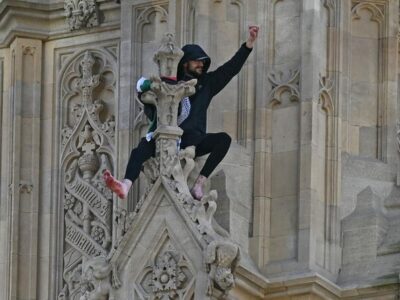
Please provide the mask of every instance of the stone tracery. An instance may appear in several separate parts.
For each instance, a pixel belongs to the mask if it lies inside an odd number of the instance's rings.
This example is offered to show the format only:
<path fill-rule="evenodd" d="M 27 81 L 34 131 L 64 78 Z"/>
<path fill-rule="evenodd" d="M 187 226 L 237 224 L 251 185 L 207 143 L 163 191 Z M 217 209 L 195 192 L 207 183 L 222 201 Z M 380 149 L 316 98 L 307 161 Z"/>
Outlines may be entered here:
<path fill-rule="evenodd" d="M 64 118 L 64 126 L 61 131 L 62 141 L 61 145 L 62 155 L 61 160 L 65 169 L 64 194 L 65 243 L 64 260 L 64 279 L 68 291 L 63 293 L 69 295 L 67 299 L 78 299 L 84 295 L 79 284 L 74 284 L 70 274 L 80 275 L 82 271 L 82 265 L 86 259 L 100 255 L 107 256 L 111 248 L 112 238 L 112 194 L 106 189 L 101 177 L 103 170 L 111 168 L 114 150 L 115 123 L 113 113 L 105 102 L 94 98 L 102 92 L 100 85 L 101 81 L 108 81 L 102 75 L 110 69 L 111 61 L 107 61 L 104 56 L 94 52 L 86 51 L 80 55 L 67 66 L 64 79 L 61 83 L 63 100 L 68 108 L 63 112 Z M 101 68 L 99 74 L 94 74 L 94 65 Z M 115 85 L 115 80 L 111 79 L 108 84 Z"/>

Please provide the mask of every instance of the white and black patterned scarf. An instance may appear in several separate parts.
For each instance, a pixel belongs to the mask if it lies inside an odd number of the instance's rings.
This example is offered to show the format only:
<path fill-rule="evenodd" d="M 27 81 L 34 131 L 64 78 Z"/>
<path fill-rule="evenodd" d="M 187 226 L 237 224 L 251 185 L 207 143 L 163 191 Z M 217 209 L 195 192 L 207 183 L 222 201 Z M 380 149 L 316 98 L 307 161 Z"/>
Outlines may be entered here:
<path fill-rule="evenodd" d="M 177 120 L 178 127 L 189 115 L 191 107 L 191 104 L 189 98 L 190 97 L 186 97 L 181 100 L 181 112 L 178 117 Z"/>

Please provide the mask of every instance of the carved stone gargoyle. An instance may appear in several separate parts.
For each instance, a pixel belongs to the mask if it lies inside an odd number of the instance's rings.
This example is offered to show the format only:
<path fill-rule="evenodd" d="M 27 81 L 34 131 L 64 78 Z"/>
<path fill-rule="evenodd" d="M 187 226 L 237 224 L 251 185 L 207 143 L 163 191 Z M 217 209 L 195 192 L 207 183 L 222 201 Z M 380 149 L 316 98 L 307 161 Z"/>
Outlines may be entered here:
<path fill-rule="evenodd" d="M 84 263 L 83 270 L 81 278 L 81 295 L 80 300 L 113 300 L 110 297 L 110 293 L 112 289 L 117 289 L 122 285 L 118 278 L 116 270 L 114 266 L 108 262 L 107 258 L 100 256 L 91 259 Z"/>
<path fill-rule="evenodd" d="M 213 295 L 213 289 L 216 287 L 221 290 L 225 294 L 234 287 L 235 283 L 234 274 L 236 268 L 240 260 L 240 250 L 238 246 L 228 240 L 213 240 L 208 246 L 206 250 L 205 260 L 208 270 L 210 282 L 208 294 Z"/>

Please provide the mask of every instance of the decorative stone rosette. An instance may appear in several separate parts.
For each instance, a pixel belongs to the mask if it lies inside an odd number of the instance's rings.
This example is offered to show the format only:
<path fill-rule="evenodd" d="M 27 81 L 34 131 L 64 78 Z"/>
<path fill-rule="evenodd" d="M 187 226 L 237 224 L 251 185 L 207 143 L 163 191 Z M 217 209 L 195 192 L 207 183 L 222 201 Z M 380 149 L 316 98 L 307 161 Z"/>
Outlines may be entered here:
<path fill-rule="evenodd" d="M 151 295 L 152 299 L 180 299 L 179 296 L 185 288 L 189 280 L 192 275 L 187 267 L 187 263 L 183 257 L 178 252 L 169 250 L 157 255 L 153 263 L 147 267 L 140 284 L 147 295 Z"/>

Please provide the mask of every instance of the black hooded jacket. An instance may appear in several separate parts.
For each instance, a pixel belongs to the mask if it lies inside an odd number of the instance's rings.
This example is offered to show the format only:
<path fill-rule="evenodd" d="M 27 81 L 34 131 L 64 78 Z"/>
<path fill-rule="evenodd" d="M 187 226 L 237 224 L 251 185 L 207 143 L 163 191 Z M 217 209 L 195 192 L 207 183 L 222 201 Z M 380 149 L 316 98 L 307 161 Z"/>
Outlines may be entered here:
<path fill-rule="evenodd" d="M 193 44 L 183 46 L 184 55 L 178 64 L 177 81 L 187 81 L 194 78 L 189 75 L 184 73 L 183 64 L 191 60 L 204 60 L 203 74 L 198 79 L 196 87 L 196 93 L 189 98 L 191 103 L 191 108 L 189 116 L 180 125 L 184 132 L 182 138 L 182 147 L 193 145 L 197 145 L 202 139 L 206 133 L 207 121 L 207 109 L 213 97 L 220 92 L 241 69 L 249 55 L 252 49 L 248 48 L 243 44 L 232 58 L 214 71 L 207 72 L 211 62 L 210 58 L 200 46 Z"/>

